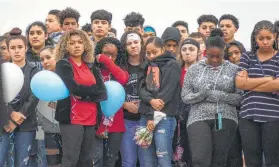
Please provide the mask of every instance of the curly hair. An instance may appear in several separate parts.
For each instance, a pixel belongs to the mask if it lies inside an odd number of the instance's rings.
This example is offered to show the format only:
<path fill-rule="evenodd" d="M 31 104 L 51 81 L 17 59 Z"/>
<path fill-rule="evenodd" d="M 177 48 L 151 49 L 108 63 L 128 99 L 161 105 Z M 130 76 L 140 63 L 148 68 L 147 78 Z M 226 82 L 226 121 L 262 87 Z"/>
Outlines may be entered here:
<path fill-rule="evenodd" d="M 216 26 L 218 23 L 218 19 L 213 15 L 204 15 L 200 16 L 197 20 L 199 27 L 202 23 L 207 22 L 211 22 L 215 24 Z"/>
<path fill-rule="evenodd" d="M 77 23 L 79 22 L 80 14 L 77 10 L 73 9 L 74 8 L 67 7 L 67 8 L 61 11 L 59 15 L 59 19 L 62 26 L 64 21 L 66 18 L 74 18 L 77 22 Z"/>
<path fill-rule="evenodd" d="M 91 25 L 91 24 L 86 23 L 86 24 L 82 26 L 81 30 L 85 31 L 86 32 L 92 32 Z"/>
<path fill-rule="evenodd" d="M 145 59 L 144 43 L 142 36 L 136 31 L 129 31 L 125 32 L 122 36 L 120 40 L 123 47 L 126 53 L 127 56 L 128 54 L 126 47 L 127 37 L 128 35 L 133 33 L 138 35 L 140 37 L 141 43 L 141 50 L 140 52 L 141 60 L 142 63 Z"/>
<path fill-rule="evenodd" d="M 77 35 L 80 36 L 83 41 L 85 50 L 84 49 L 84 53 L 82 57 L 83 61 L 90 63 L 93 63 L 94 61 L 93 49 L 93 45 L 92 41 L 91 41 L 86 33 L 87 32 L 85 32 L 81 30 L 72 30 L 68 32 L 65 32 L 61 38 L 58 44 L 57 44 L 55 53 L 56 55 L 56 59 L 57 61 L 67 56 L 68 54 L 67 47 L 68 43 L 70 40 L 71 36 Z"/>
<path fill-rule="evenodd" d="M 237 18 L 233 15 L 229 14 L 225 14 L 221 16 L 219 20 L 219 27 L 222 20 L 231 20 L 234 25 L 236 29 L 239 29 L 239 22 Z"/>
<path fill-rule="evenodd" d="M 131 27 L 135 27 L 141 25 L 139 26 L 143 27 L 143 25 L 145 21 L 145 20 L 141 14 L 140 13 L 133 12 L 129 13 L 124 19 L 123 18 L 125 26 L 128 27 L 128 26 Z"/>
<path fill-rule="evenodd" d="M 110 37 L 105 37 L 107 38 L 104 38 L 98 42 L 95 48 L 95 55 L 97 55 L 102 54 L 104 46 L 107 44 L 112 44 L 116 46 L 118 52 L 117 57 L 115 61 L 115 64 L 122 68 L 127 69 L 128 65 L 127 64 L 127 57 L 126 53 L 123 48 L 120 41 L 118 39 Z M 101 67 L 101 64 L 98 63 L 97 66 Z"/>

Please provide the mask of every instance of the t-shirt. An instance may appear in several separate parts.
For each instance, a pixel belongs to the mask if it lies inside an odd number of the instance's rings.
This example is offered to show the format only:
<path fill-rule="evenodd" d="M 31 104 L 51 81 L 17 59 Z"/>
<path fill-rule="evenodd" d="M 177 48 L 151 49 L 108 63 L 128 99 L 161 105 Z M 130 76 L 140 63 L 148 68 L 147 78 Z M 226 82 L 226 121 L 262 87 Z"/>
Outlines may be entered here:
<path fill-rule="evenodd" d="M 139 95 L 137 81 L 138 83 L 138 78 L 140 70 L 140 67 L 138 66 L 134 66 L 129 64 L 128 68 L 129 78 L 129 79 L 125 87 L 126 95 L 126 102 L 137 101 L 139 105 L 140 100 Z M 133 120 L 136 121 L 140 119 L 140 114 L 138 113 L 139 114 L 130 113 L 128 110 L 124 109 L 124 118 L 129 120 Z"/>
<path fill-rule="evenodd" d="M 259 92 L 249 91 L 244 91 L 244 99 L 241 104 L 240 118 L 251 119 L 257 122 L 264 122 L 275 121 L 279 120 L 279 105 L 278 94 L 274 92 L 274 93 Z M 238 71 L 246 70 L 251 78 L 258 78 L 266 76 L 271 76 L 277 78 L 279 77 L 279 53 L 278 53 L 270 59 L 259 63 L 257 58 L 254 53 L 247 54 L 249 53 L 244 53 L 241 57 Z"/>

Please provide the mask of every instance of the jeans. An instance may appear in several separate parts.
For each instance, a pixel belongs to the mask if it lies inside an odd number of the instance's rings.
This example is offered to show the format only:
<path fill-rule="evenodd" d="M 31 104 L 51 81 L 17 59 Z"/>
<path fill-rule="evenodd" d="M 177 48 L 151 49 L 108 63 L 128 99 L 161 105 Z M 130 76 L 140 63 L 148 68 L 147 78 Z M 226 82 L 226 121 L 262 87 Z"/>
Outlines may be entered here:
<path fill-rule="evenodd" d="M 61 134 L 57 133 L 45 133 L 45 144 L 47 156 L 46 155 L 48 165 L 51 166 L 60 165 L 62 161 L 62 145 Z"/>
<path fill-rule="evenodd" d="M 140 164 L 143 164 L 143 159 L 141 151 L 142 150 L 138 148 L 141 147 L 137 145 L 134 139 L 136 128 L 140 125 L 140 121 L 134 121 L 124 119 L 125 122 L 126 132 L 124 133 L 122 137 L 122 141 L 120 150 L 122 159 L 122 167 L 136 167 L 137 161 L 139 157 Z"/>
<path fill-rule="evenodd" d="M 173 151 L 172 146 L 172 144 L 174 133 L 176 126 L 176 118 L 174 117 L 168 117 L 166 118 L 161 120 L 156 126 L 153 132 L 153 139 L 151 144 L 147 149 L 141 148 L 140 149 L 142 152 L 143 157 L 144 161 L 144 164 L 141 164 L 142 166 L 147 167 L 158 167 L 156 166 L 165 167 L 171 167 L 172 155 Z M 147 122 L 147 119 L 143 118 L 141 118 L 140 122 L 141 126 L 146 126 Z"/>
<path fill-rule="evenodd" d="M 265 159 L 265 163 L 267 167 L 278 167 L 279 165 L 279 121 L 267 122 L 262 123 L 258 122 L 254 122 L 253 120 L 249 120 L 241 118 L 239 121 L 239 127 L 241 136 L 241 140 L 245 158 L 245 162 L 247 167 L 261 167 L 263 162 L 263 152 Z"/>
<path fill-rule="evenodd" d="M 46 167 L 48 166 L 46 156 L 45 146 L 45 142 L 44 140 L 40 140 L 34 139 L 32 145 L 31 154 L 30 158 L 29 167 Z"/>
<path fill-rule="evenodd" d="M 12 143 L 14 143 L 14 154 L 15 152 L 14 160 L 11 161 L 14 162 L 14 166 L 19 167 L 28 167 L 29 165 L 29 158 L 31 154 L 31 148 L 32 142 L 35 137 L 35 131 L 31 131 L 33 132 L 14 132 L 13 135 L 15 136 L 10 135 L 10 133 L 4 133 L 0 138 L 0 165 L 1 167 L 4 166 L 9 150 L 10 141 Z M 11 156 L 12 158 L 14 157 L 12 156 Z M 13 136 L 13 140 L 12 138 Z"/>

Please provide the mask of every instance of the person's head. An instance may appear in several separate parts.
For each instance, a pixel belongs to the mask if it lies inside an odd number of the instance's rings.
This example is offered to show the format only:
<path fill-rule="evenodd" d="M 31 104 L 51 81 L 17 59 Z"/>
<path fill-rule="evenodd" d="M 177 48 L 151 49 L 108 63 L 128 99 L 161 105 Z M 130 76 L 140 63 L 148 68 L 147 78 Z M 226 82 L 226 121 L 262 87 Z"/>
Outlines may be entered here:
<path fill-rule="evenodd" d="M 85 23 L 87 24 L 83 25 L 81 29 L 87 33 L 90 38 L 93 34 L 91 27 L 91 24 Z"/>
<path fill-rule="evenodd" d="M 133 31 L 131 30 L 139 32 L 142 36 L 143 34 L 143 27 L 145 20 L 141 14 L 140 13 L 132 12 L 127 15 L 126 16 L 123 20 L 124 20 L 124 23 L 126 27 L 124 30 L 125 32 L 128 31 Z"/>
<path fill-rule="evenodd" d="M 178 50 L 181 38 L 181 37 L 180 33 L 178 29 L 174 27 L 168 27 L 163 33 L 161 39 L 163 40 L 164 46 L 166 51 L 169 51 L 176 55 L 176 54 Z"/>
<path fill-rule="evenodd" d="M 72 30 L 65 33 L 64 33 L 60 40 L 60 41 L 56 47 L 56 53 L 55 51 L 56 59 L 57 61 L 65 57 L 69 57 L 80 58 L 84 61 L 90 63 L 91 63 L 94 61 L 93 52 L 93 46 L 92 42 L 84 31 L 80 30 Z"/>
<path fill-rule="evenodd" d="M 60 10 L 52 9 L 54 10 L 50 10 L 45 21 L 45 22 L 47 29 L 48 34 L 50 34 L 54 32 L 60 32 L 61 30 L 61 24 L 59 18 Z"/>
<path fill-rule="evenodd" d="M 117 37 L 117 30 L 115 28 L 111 28 L 108 33 L 108 37 L 118 38 Z"/>
<path fill-rule="evenodd" d="M 151 37 L 156 37 L 156 31 L 154 27 L 150 26 L 144 26 L 143 30 L 144 30 L 143 36 L 142 34 L 144 44 L 145 44 L 147 40 Z"/>
<path fill-rule="evenodd" d="M 200 48 L 200 43 L 195 40 L 191 38 L 187 38 L 186 40 L 182 41 L 180 49 L 180 58 L 182 62 L 183 67 L 185 64 L 190 65 L 196 63 L 199 59 L 200 53 L 201 55 Z"/>
<path fill-rule="evenodd" d="M 279 31 L 279 21 L 275 21 L 274 25 L 277 31 L 278 33 Z M 279 36 L 277 39 L 277 44 L 279 49 Z"/>
<path fill-rule="evenodd" d="M 238 19 L 234 16 L 230 14 L 225 14 L 224 16 L 223 14 L 219 20 L 219 29 L 220 27 L 224 34 L 224 39 L 226 43 L 234 41 L 234 35 L 237 31 L 239 28 L 239 23 Z"/>
<path fill-rule="evenodd" d="M 10 56 L 13 63 L 20 63 L 25 62 L 25 57 L 27 49 L 27 40 L 22 34 L 21 36 L 22 31 L 18 28 L 14 28 L 9 32 L 9 36 L 7 39 L 7 44 L 9 51 Z"/>
<path fill-rule="evenodd" d="M 229 60 L 231 63 L 235 64 L 239 64 L 242 53 L 246 50 L 242 47 L 244 46 L 239 42 L 235 41 L 233 42 L 232 42 L 228 44 L 227 45 L 225 50 L 225 54 L 224 58 L 225 60 Z"/>
<path fill-rule="evenodd" d="M 36 21 L 27 27 L 26 32 L 26 36 L 28 40 L 28 47 L 31 48 L 36 49 L 40 49 L 44 47 L 48 38 L 47 29 L 43 22 L 37 21 Z"/>
<path fill-rule="evenodd" d="M 78 29 L 79 25 L 79 23 L 80 13 L 76 10 L 72 8 L 68 7 L 67 8 L 61 11 L 59 15 L 60 24 L 62 25 L 62 30 L 64 31 L 68 31 Z"/>
<path fill-rule="evenodd" d="M 278 35 L 277 30 L 274 25 L 270 21 L 264 20 L 259 22 L 255 25 L 255 26 L 251 35 L 251 50 L 252 52 L 256 52 L 259 48 L 260 49 L 263 51 L 269 51 L 273 49 L 277 50 L 278 48 L 277 41 Z"/>
<path fill-rule="evenodd" d="M 148 39 L 145 45 L 145 50 L 147 59 L 150 61 L 154 60 L 157 57 L 161 56 L 165 51 L 164 44 L 163 40 L 158 37 L 152 37 Z"/>
<path fill-rule="evenodd" d="M 205 41 L 206 43 L 206 38 L 202 33 L 198 32 L 194 32 L 190 34 L 189 37 L 190 38 L 194 39 L 198 42 L 200 43 L 200 49 L 201 53 L 204 53 L 205 49 L 206 51 Z"/>
<path fill-rule="evenodd" d="M 54 71 L 56 66 L 55 51 L 55 47 L 53 46 L 47 46 L 42 49 L 41 49 L 39 53 L 40 59 L 42 63 L 42 65 L 45 70 Z"/>
<path fill-rule="evenodd" d="M 97 44 L 95 48 L 95 55 L 104 54 L 110 57 L 115 63 L 117 65 L 123 68 L 127 68 L 127 58 L 126 56 L 123 48 L 120 41 L 118 39 L 110 37 L 106 37 L 106 38 L 101 39 Z"/>
<path fill-rule="evenodd" d="M 198 28 L 198 32 L 199 32 L 206 36 L 207 39 L 209 37 L 212 30 L 215 29 L 218 23 L 218 19 L 213 15 L 203 15 L 199 17 L 197 21 L 199 26 Z"/>
<path fill-rule="evenodd" d="M 174 27 L 178 29 L 179 29 L 181 36 L 181 41 L 185 40 L 188 36 L 189 34 L 189 32 L 188 23 L 184 21 L 177 21 L 171 25 L 173 26 L 171 27 Z"/>
<path fill-rule="evenodd" d="M 93 32 L 95 38 L 101 39 L 105 37 L 107 37 L 109 30 L 111 27 L 112 15 L 111 13 L 107 11 L 102 9 L 103 10 L 98 10 L 94 11 L 91 15 L 91 28 Z"/>
<path fill-rule="evenodd" d="M 3 61 L 8 62 L 10 59 L 10 55 L 8 49 L 7 42 L 6 44 L 7 37 L 3 36 L 0 36 L 0 42 L 1 56 L 2 60 L 5 60 Z"/>
<path fill-rule="evenodd" d="M 224 41 L 223 37 L 223 33 L 221 29 L 216 29 L 212 30 L 211 34 L 206 41 L 206 47 L 207 63 L 212 66 L 215 67 L 219 66 L 222 64 L 224 56 L 224 50 L 226 46 L 226 44 Z"/>
<path fill-rule="evenodd" d="M 140 58 L 141 63 L 144 59 L 143 54 L 144 56 L 143 44 L 144 46 L 143 40 L 140 34 L 136 31 L 128 31 L 124 33 L 121 38 L 121 43 L 124 49 L 129 57 L 140 57 Z"/>

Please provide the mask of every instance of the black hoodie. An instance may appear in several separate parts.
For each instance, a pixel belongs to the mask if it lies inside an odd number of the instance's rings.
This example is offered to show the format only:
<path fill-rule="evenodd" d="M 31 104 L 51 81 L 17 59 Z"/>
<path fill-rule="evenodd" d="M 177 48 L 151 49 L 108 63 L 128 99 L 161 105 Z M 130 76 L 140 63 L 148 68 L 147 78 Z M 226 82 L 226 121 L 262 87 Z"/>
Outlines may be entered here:
<path fill-rule="evenodd" d="M 150 102 L 151 99 L 160 99 L 164 101 L 165 105 L 161 112 L 165 113 L 168 116 L 176 116 L 178 111 L 179 102 L 180 94 L 180 81 L 181 69 L 179 65 L 178 65 L 174 56 L 169 52 L 165 52 L 164 54 L 156 58 L 151 63 L 155 63 L 158 67 L 160 71 L 160 86 L 158 91 L 156 92 L 151 92 L 147 90 L 146 79 L 148 67 L 148 65 L 146 66 L 144 75 L 139 77 L 139 93 L 141 100 L 139 111 L 143 117 L 147 118 L 149 120 L 153 120 L 154 113 L 155 109 L 153 109 L 149 102 Z"/>
<path fill-rule="evenodd" d="M 181 39 L 181 35 L 179 30 L 177 28 L 173 27 L 170 27 L 166 28 L 162 35 L 161 39 L 162 39 L 165 44 L 168 40 L 170 40 L 177 41 L 175 42 L 179 45 Z"/>

